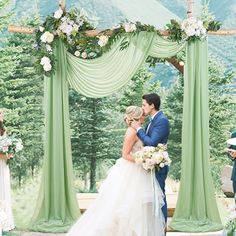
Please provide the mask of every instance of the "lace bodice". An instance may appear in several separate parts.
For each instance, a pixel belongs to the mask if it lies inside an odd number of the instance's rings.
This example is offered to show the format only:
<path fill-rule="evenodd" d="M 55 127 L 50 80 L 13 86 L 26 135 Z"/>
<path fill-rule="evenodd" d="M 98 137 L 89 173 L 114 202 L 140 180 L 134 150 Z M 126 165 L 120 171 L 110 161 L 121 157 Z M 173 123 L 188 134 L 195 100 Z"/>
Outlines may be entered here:
<path fill-rule="evenodd" d="M 143 148 L 143 144 L 141 140 L 138 140 L 133 146 L 131 153 L 134 153 L 141 150 Z"/>

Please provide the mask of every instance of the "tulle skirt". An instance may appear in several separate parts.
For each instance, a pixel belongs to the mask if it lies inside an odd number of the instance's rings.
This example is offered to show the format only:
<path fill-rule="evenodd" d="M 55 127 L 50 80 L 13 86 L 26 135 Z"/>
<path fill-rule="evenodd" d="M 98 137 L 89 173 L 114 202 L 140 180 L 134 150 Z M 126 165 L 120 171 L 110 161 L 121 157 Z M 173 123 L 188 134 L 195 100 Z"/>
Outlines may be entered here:
<path fill-rule="evenodd" d="M 107 177 L 100 188 L 98 196 L 89 208 L 72 227 L 66 236 L 164 236 L 165 221 L 161 209 L 164 204 L 163 198 L 163 194 L 157 181 L 153 178 L 151 173 L 146 172 L 142 167 L 137 165 L 122 158 L 121 157 L 110 170 Z"/>
<path fill-rule="evenodd" d="M 1 205 L 3 205 L 4 210 L 7 216 L 7 220 L 2 227 L 3 231 L 8 231 L 14 229 L 14 222 L 12 213 L 11 200 L 10 178 L 10 174 L 8 165 L 7 165 L 5 160 L 1 160 L 0 158 L 0 199 Z"/>

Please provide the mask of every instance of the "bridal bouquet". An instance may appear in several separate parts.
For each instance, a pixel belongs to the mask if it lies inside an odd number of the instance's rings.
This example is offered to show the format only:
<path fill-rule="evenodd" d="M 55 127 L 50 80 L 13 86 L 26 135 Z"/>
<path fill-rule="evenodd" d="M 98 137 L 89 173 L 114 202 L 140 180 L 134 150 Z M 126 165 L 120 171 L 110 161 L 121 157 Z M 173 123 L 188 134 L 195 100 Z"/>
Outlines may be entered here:
<path fill-rule="evenodd" d="M 18 139 L 13 136 L 4 136 L 0 137 L 0 153 L 5 154 L 8 158 L 8 155 L 12 156 L 16 153 L 22 150 L 23 149 L 22 140 L 20 139 Z M 10 158 L 12 158 L 11 156 Z"/>
<path fill-rule="evenodd" d="M 148 171 L 149 170 L 153 170 L 155 167 L 158 171 L 161 167 L 162 168 L 165 166 L 169 166 L 171 163 L 171 161 L 168 155 L 167 148 L 167 146 L 163 144 L 158 144 L 158 146 L 157 147 L 147 146 L 143 147 L 143 149 L 134 153 L 133 155 L 137 164 L 141 164 L 144 169 Z"/>

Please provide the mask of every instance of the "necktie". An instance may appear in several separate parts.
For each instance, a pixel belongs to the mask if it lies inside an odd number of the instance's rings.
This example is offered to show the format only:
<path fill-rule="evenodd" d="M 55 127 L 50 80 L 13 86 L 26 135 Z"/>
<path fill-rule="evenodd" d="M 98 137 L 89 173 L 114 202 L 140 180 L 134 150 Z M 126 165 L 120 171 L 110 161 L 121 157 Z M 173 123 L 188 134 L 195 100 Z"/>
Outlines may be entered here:
<path fill-rule="evenodd" d="M 146 135 L 148 133 L 152 120 L 152 118 L 149 118 L 149 123 L 146 130 Z"/>

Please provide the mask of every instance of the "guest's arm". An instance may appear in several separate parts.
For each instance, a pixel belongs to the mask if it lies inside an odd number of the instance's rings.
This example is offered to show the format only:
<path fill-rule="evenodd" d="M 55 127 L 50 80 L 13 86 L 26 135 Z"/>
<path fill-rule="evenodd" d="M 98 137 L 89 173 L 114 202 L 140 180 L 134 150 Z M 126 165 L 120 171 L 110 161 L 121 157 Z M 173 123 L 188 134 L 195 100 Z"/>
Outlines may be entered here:
<path fill-rule="evenodd" d="M 225 149 L 225 150 L 227 153 L 228 158 L 233 161 L 235 161 L 236 159 L 235 160 L 236 156 L 236 150 L 229 148 Z"/>
<path fill-rule="evenodd" d="M 7 156 L 4 154 L 0 153 L 0 159 L 3 160 L 7 160 Z"/>

